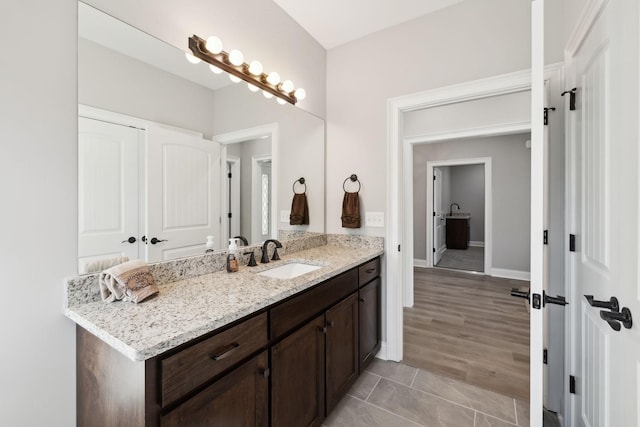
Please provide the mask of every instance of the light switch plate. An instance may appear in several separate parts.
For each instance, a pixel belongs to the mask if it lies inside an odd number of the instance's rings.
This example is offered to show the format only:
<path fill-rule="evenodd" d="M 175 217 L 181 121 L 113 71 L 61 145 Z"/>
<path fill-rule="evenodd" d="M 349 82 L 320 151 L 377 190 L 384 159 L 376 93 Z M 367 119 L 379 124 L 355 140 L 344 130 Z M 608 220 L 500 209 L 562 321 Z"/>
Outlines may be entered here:
<path fill-rule="evenodd" d="M 384 227 L 384 212 L 365 212 L 365 226 L 372 227 Z"/>
<path fill-rule="evenodd" d="M 288 223 L 290 220 L 290 211 L 284 210 L 283 209 L 280 213 L 280 222 L 284 223 Z"/>

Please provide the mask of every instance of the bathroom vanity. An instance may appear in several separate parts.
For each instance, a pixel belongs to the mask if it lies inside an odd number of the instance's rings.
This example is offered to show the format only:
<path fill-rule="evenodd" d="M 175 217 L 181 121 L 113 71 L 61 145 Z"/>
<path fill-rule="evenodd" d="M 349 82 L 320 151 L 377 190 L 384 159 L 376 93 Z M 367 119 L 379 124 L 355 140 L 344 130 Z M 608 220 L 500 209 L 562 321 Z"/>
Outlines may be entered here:
<path fill-rule="evenodd" d="M 239 273 L 218 272 L 162 286 L 158 297 L 140 304 L 94 302 L 67 309 L 67 315 L 77 322 L 77 426 L 184 426 L 195 425 L 272 426 L 319 425 L 380 349 L 380 250 L 326 245 L 286 255 L 280 260 L 254 268 L 242 267 Z M 301 260 L 322 266 L 318 270 L 290 279 L 273 279 L 256 273 L 281 264 Z"/>
<path fill-rule="evenodd" d="M 446 217 L 446 243 L 447 249 L 467 249 L 470 238 L 470 215 L 450 215 Z"/>

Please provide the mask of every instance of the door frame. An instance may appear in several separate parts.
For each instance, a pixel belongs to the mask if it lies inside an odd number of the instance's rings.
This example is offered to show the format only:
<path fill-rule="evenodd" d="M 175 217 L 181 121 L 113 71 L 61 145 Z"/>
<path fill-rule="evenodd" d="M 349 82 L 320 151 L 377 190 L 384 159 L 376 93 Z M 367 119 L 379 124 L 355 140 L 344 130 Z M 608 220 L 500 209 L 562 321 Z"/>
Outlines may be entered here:
<path fill-rule="evenodd" d="M 274 186 L 273 177 L 273 160 L 271 155 L 264 155 L 260 156 L 253 156 L 251 162 L 252 162 L 251 183 L 252 192 L 251 209 L 251 236 L 261 236 L 261 222 L 256 211 L 261 211 L 260 206 L 261 185 L 260 180 L 261 170 L 261 163 L 268 161 L 271 161 L 271 168 L 270 181 L 271 192 L 270 196 L 271 200 L 271 227 L 273 227 L 274 222 L 273 217 L 274 212 L 273 205 L 275 202 L 272 191 Z M 275 230 L 271 228 L 271 236 L 272 238 Z"/>
<path fill-rule="evenodd" d="M 240 196 L 241 187 L 240 183 L 242 170 L 240 157 L 227 155 L 226 152 L 226 146 L 223 146 L 224 156 L 225 163 L 231 165 L 231 182 L 225 188 L 224 200 L 227 201 L 226 207 L 226 211 L 222 211 L 223 218 L 223 222 L 227 222 L 226 226 L 222 227 L 221 242 L 222 248 L 224 248 L 229 238 L 233 237 L 231 234 L 236 235 L 240 234 L 241 209 Z M 230 196 L 229 191 L 236 195 L 229 207 L 229 202 Z M 230 213 L 232 213 L 231 221 L 229 227 L 229 221 L 224 216 Z M 229 229 L 231 229 L 233 233 L 229 234 Z"/>
<path fill-rule="evenodd" d="M 226 145 L 264 137 L 271 137 L 272 183 L 272 190 L 271 195 L 272 199 L 271 214 L 271 227 L 272 233 L 277 233 L 278 227 L 278 217 L 277 213 L 278 207 L 278 196 L 277 192 L 278 182 L 278 161 L 279 139 L 279 127 L 277 122 L 239 130 L 213 136 L 214 140 L 222 144 L 221 161 L 226 161 Z M 223 211 L 227 208 L 227 200 L 220 200 Z M 272 237 L 277 238 L 277 236 Z"/>
<path fill-rule="evenodd" d="M 426 198 L 427 226 L 426 246 L 427 250 L 427 267 L 434 267 L 432 253 L 429 248 L 433 248 L 433 238 L 434 216 L 427 213 L 433 211 L 433 176 L 435 167 L 450 166 L 473 165 L 482 164 L 484 167 L 484 234 L 484 274 L 491 275 L 492 257 L 492 193 L 492 161 L 491 157 L 481 157 L 479 158 L 473 158 L 453 159 L 430 161 L 427 162 L 427 194 Z M 406 284 L 405 289 L 405 302 L 410 292 L 412 300 L 414 284 L 413 281 Z"/>

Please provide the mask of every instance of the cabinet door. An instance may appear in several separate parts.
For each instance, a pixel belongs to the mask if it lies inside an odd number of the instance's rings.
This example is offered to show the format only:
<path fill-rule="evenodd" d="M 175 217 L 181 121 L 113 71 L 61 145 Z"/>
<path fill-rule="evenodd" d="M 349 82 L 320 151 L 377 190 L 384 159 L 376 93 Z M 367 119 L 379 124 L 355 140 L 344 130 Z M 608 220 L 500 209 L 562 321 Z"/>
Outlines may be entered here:
<path fill-rule="evenodd" d="M 360 289 L 359 296 L 359 319 L 360 325 L 359 358 L 359 369 L 362 372 L 368 363 L 373 359 L 380 348 L 381 341 L 380 336 L 381 332 L 380 319 L 380 299 L 381 279 L 377 278 L 367 285 Z"/>
<path fill-rule="evenodd" d="M 357 378 L 359 370 L 358 339 L 358 294 L 356 292 L 326 312 L 327 333 L 326 338 L 326 404 L 328 413 L 336 406 L 340 399 Z"/>
<path fill-rule="evenodd" d="M 324 378 L 325 326 L 324 315 L 320 315 L 280 342 L 272 347 L 272 426 L 276 427 L 293 426 L 319 426 L 324 418 Z"/>
<path fill-rule="evenodd" d="M 162 417 L 160 425 L 164 427 L 177 426 L 220 426 L 231 427 L 268 426 L 268 357 L 265 351 L 223 377 L 166 415 Z"/>

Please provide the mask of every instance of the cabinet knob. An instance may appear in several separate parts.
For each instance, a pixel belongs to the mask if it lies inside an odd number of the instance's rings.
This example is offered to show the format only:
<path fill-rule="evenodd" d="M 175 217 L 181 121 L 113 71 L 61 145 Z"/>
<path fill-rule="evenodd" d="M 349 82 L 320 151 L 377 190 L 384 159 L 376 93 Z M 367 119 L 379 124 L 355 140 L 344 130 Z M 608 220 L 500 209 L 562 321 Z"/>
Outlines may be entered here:
<path fill-rule="evenodd" d="M 268 368 L 261 370 L 261 374 L 263 377 L 264 378 L 268 378 L 270 375 L 270 369 Z"/>

